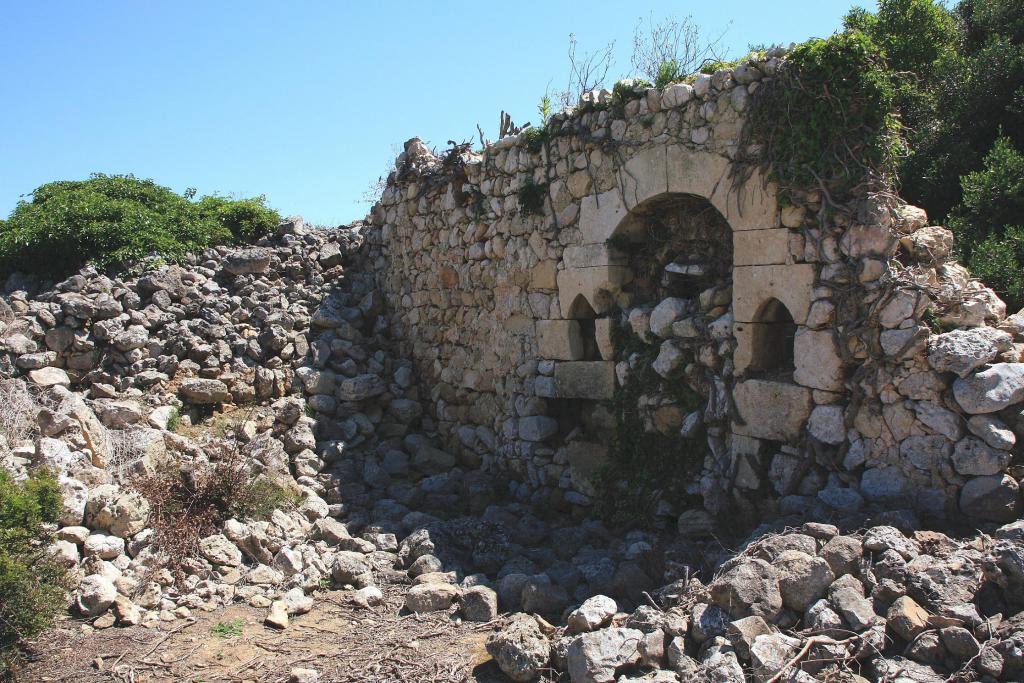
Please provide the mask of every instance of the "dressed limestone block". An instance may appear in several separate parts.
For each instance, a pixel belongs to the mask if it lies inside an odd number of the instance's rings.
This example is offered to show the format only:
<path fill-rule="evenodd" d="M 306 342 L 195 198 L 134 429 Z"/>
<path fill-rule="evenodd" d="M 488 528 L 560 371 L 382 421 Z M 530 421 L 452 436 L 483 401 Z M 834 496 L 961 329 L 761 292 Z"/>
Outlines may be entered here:
<path fill-rule="evenodd" d="M 627 256 L 620 251 L 610 247 L 603 243 L 575 245 L 566 247 L 563 252 L 563 259 L 567 268 L 581 268 L 614 265 L 625 265 L 629 262 Z"/>
<path fill-rule="evenodd" d="M 733 392 L 736 409 L 744 424 L 735 419 L 731 428 L 735 434 L 777 441 L 797 440 L 813 408 L 811 390 L 791 383 L 754 379 L 737 383 Z"/>
<path fill-rule="evenodd" d="M 769 265 L 784 264 L 790 261 L 790 231 L 785 228 L 773 228 L 762 230 L 738 231 L 733 232 L 733 266 Z"/>
<path fill-rule="evenodd" d="M 775 265 L 741 266 L 733 269 L 733 297 L 734 317 L 737 322 L 758 322 L 757 316 L 764 303 L 773 297 L 783 303 L 797 324 L 803 324 L 807 317 L 810 306 L 815 278 L 815 270 L 813 264 L 795 264 L 791 265 Z"/>
<path fill-rule="evenodd" d="M 584 359 L 584 345 L 579 322 L 575 320 L 538 320 L 536 324 L 539 357 L 546 359 L 574 361 Z"/>
<path fill-rule="evenodd" d="M 606 444 L 579 441 L 568 444 L 565 448 L 568 460 L 571 479 L 573 486 L 576 490 L 589 496 L 598 495 L 598 479 L 608 463 L 608 448 Z"/>
<path fill-rule="evenodd" d="M 827 391 L 840 391 L 843 387 L 843 372 L 842 361 L 837 350 L 834 336 L 832 330 L 812 330 L 801 326 L 797 331 L 794 341 L 794 354 L 795 362 L 794 381 L 804 386 Z"/>
<path fill-rule="evenodd" d="M 626 266 L 604 266 L 584 268 L 567 268 L 559 272 L 557 278 L 560 305 L 563 317 L 568 318 L 577 297 L 582 296 L 587 300 L 593 310 L 599 314 L 607 312 L 612 305 L 614 294 L 620 290 L 622 286 L 631 280 L 632 275 Z"/>
<path fill-rule="evenodd" d="M 581 201 L 580 214 L 581 243 L 588 244 L 598 243 L 603 244 L 613 235 L 628 213 L 622 198 L 622 192 L 617 188 L 600 194 L 588 196 Z"/>

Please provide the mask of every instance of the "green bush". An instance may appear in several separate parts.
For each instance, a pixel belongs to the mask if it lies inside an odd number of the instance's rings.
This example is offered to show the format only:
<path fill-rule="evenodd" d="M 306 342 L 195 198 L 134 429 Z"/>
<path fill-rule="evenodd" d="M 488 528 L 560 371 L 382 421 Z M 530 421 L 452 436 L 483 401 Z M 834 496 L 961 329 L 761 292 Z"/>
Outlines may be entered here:
<path fill-rule="evenodd" d="M 848 28 L 865 32 L 880 48 L 897 85 L 894 102 L 904 127 L 908 153 L 899 161 L 898 176 L 901 193 L 908 201 L 925 207 L 933 222 L 943 222 L 956 232 L 959 257 L 980 277 L 1002 295 L 1013 308 L 1024 303 L 1024 250 L 1021 245 L 1024 216 L 1024 148 L 1024 17 L 1019 0 L 963 0 L 950 12 L 937 0 L 880 0 L 877 14 L 855 7 L 843 21 Z"/>
<path fill-rule="evenodd" d="M 933 104 L 930 114 L 917 124 L 908 138 L 910 152 L 901 169 L 902 192 L 907 199 L 924 207 L 935 219 L 941 219 L 958 203 L 961 196 L 961 177 L 982 167 L 984 156 L 1001 133 L 1020 147 L 1024 142 L 1024 52 L 1024 46 L 1012 43 L 1007 37 L 994 35 L 975 53 L 964 54 L 944 65 L 931 84 Z"/>
<path fill-rule="evenodd" d="M 197 202 L 190 201 L 193 191 L 183 196 L 153 182 L 131 176 L 94 174 L 86 181 L 61 181 L 45 184 L 32 192 L 31 201 L 20 201 L 7 220 L 0 224 L 0 275 L 22 270 L 48 277 L 62 277 L 90 262 L 102 268 L 130 265 L 150 255 L 174 261 L 211 245 L 253 240 L 273 230 L 281 219 L 277 212 L 267 207 L 263 197 L 235 201 L 216 196 L 205 197 Z"/>
<path fill-rule="evenodd" d="M 204 197 L 196 204 L 203 221 L 215 221 L 230 234 L 233 240 L 241 242 L 251 242 L 270 234 L 282 220 L 278 212 L 266 206 L 265 196 L 238 200 L 232 200 L 215 195 Z"/>
<path fill-rule="evenodd" d="M 67 571 L 48 554 L 41 524 L 57 520 L 62 505 L 59 485 L 47 471 L 38 471 L 21 483 L 15 482 L 7 471 L 0 469 L 0 677 L 9 674 L 17 659 L 19 643 L 25 638 L 32 637 L 52 625 L 54 617 L 65 607 L 65 595 L 70 586 Z"/>
<path fill-rule="evenodd" d="M 853 8 L 844 18 L 844 27 L 859 30 L 868 35 L 883 52 L 893 70 L 912 74 L 914 80 L 930 78 L 939 66 L 955 55 L 958 41 L 957 23 L 953 15 L 943 6 L 931 0 L 881 0 L 877 14 L 872 14 L 861 8 Z"/>
<path fill-rule="evenodd" d="M 869 172 L 890 173 L 900 150 L 899 123 L 894 114 L 895 82 L 881 51 L 868 35 L 858 30 L 849 30 L 826 39 L 814 39 L 793 49 L 776 79 L 759 88 L 751 112 L 752 136 L 764 145 L 773 173 L 783 191 L 797 187 L 828 185 L 833 196 L 842 197 L 843 192 L 862 182 Z"/>
<path fill-rule="evenodd" d="M 1021 265 L 1024 261 L 1024 227 L 1009 226 L 999 235 L 992 235 L 973 247 L 967 264 L 972 274 L 982 280 L 1001 296 L 1013 311 L 1024 306 L 1024 270 Z"/>
<path fill-rule="evenodd" d="M 658 64 L 654 87 L 662 89 L 673 83 L 681 81 L 686 77 L 684 70 L 679 60 L 674 58 L 663 61 Z"/>
<path fill-rule="evenodd" d="M 971 241 L 984 239 L 991 235 L 998 235 L 1007 226 L 1024 221 L 1024 156 L 1008 138 L 1000 136 L 985 157 L 982 170 L 967 174 L 961 179 L 962 201 L 951 214 L 949 226 Z"/>
<path fill-rule="evenodd" d="M 1024 226 L 1024 170 L 1024 156 L 1007 137 L 1000 137 L 985 157 L 983 169 L 966 175 L 961 179 L 962 201 L 952 212 L 947 224 L 955 232 L 959 251 L 974 275 L 980 278 L 1002 296 L 1013 311 L 1024 304 Z"/>

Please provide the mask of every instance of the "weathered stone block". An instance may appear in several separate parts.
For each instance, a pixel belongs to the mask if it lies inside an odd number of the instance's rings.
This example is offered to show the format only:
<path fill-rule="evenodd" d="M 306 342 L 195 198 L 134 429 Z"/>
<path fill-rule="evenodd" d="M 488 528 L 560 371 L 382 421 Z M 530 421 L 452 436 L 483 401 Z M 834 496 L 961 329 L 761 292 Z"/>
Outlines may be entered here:
<path fill-rule="evenodd" d="M 598 400 L 611 399 L 614 392 L 615 384 L 614 361 L 577 361 L 575 362 L 561 362 L 556 364 L 554 373 L 556 394 L 560 398 L 576 398 Z"/>
<path fill-rule="evenodd" d="M 563 259 L 567 268 L 581 268 L 614 265 L 627 265 L 628 259 L 626 255 L 604 243 L 594 243 L 569 246 L 563 250 Z"/>
<path fill-rule="evenodd" d="M 582 360 L 584 355 L 584 346 L 579 322 L 575 320 L 538 320 L 536 324 L 538 339 L 538 353 L 541 358 L 559 360 Z"/>
<path fill-rule="evenodd" d="M 558 272 L 557 281 L 561 311 L 563 316 L 569 318 L 572 305 L 581 294 L 588 302 L 595 312 L 599 314 L 608 311 L 613 300 L 613 294 L 632 278 L 627 266 L 608 266 L 564 269 Z"/>
<path fill-rule="evenodd" d="M 594 321 L 597 347 L 602 359 L 611 361 L 614 357 L 614 345 L 612 339 L 612 334 L 613 320 L 610 318 L 599 318 Z"/>
<path fill-rule="evenodd" d="M 538 262 L 530 271 L 530 289 L 553 289 L 557 288 L 557 261 L 553 260 L 546 260 Z"/>
<path fill-rule="evenodd" d="M 558 432 L 558 424 L 555 419 L 547 416 L 536 415 L 520 418 L 518 424 L 518 434 L 520 439 L 527 441 L 537 442 L 546 440 Z"/>
<path fill-rule="evenodd" d="M 734 389 L 734 398 L 737 411 L 745 424 L 734 421 L 732 429 L 735 434 L 779 441 L 797 440 L 813 406 L 810 389 L 793 384 L 763 380 L 747 380 L 736 385 Z"/>
<path fill-rule="evenodd" d="M 789 250 L 790 232 L 787 228 L 774 228 L 762 230 L 734 231 L 733 236 L 733 266 L 771 265 L 786 264 L 789 259 L 790 249 Z"/>
<path fill-rule="evenodd" d="M 666 148 L 658 146 L 641 151 L 627 161 L 623 172 L 620 176 L 620 184 L 626 207 L 632 209 L 647 199 L 668 193 L 667 160 Z M 703 192 L 692 192 L 700 196 L 708 196 Z"/>
<path fill-rule="evenodd" d="M 581 201 L 580 222 L 583 243 L 598 243 L 602 244 L 612 236 L 616 229 L 628 213 L 618 189 L 614 189 L 601 194 L 588 196 Z"/>
<path fill-rule="evenodd" d="M 843 387 L 843 374 L 842 361 L 838 354 L 832 330 L 812 330 L 802 327 L 797 330 L 794 342 L 794 354 L 795 362 L 794 381 L 801 385 L 828 391 L 840 391 Z"/>
<path fill-rule="evenodd" d="M 772 183 L 766 183 L 760 171 L 754 170 L 744 183 L 738 186 L 726 177 L 719 180 L 710 198 L 712 203 L 725 217 L 734 231 L 759 230 L 778 227 L 779 223 L 778 208 L 775 196 L 776 186 Z"/>

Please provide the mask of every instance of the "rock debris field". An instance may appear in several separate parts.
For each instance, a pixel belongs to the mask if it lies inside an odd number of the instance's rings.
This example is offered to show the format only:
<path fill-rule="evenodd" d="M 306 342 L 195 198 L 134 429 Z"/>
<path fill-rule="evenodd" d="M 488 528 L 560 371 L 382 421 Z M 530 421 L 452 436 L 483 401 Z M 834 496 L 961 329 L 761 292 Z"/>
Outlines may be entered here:
<path fill-rule="evenodd" d="M 362 258 L 361 224 L 330 230 L 311 228 L 295 217 L 253 248 L 210 250 L 184 263 L 117 280 L 88 270 L 50 287 L 16 276 L 7 281 L 0 334 L 0 425 L 6 438 L 1 463 L 18 478 L 42 464 L 57 475 L 65 499 L 51 550 L 76 578 L 65 619 L 28 645 L 25 681 L 570 681 L 576 683 L 647 681 L 1015 681 L 1024 678 L 1024 521 L 967 529 L 928 529 L 912 511 L 779 518 L 741 538 L 720 538 L 705 528 L 616 529 L 582 515 L 556 515 L 514 499 L 500 476 L 467 467 L 443 447 L 421 406 L 427 398 L 411 362 L 398 356 L 371 268 Z M 187 479 L 226 461 L 275 496 L 273 510 L 212 518 L 190 545 L 195 556 L 169 558 L 166 522 L 145 484 L 169 468 Z"/>

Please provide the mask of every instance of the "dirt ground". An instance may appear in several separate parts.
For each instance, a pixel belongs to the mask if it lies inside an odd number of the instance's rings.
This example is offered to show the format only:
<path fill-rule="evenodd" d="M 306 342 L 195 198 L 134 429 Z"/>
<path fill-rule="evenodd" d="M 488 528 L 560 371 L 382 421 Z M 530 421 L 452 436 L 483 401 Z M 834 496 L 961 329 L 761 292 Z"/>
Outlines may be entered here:
<path fill-rule="evenodd" d="M 405 590 L 399 586 L 383 586 L 385 604 L 365 610 L 350 604 L 347 591 L 317 591 L 312 612 L 291 618 L 289 627 L 281 632 L 263 625 L 267 610 L 236 604 L 210 613 L 196 612 L 191 619 L 161 624 L 159 628 L 117 627 L 97 630 L 80 621 L 69 618 L 31 643 L 27 653 L 29 661 L 17 681 L 83 683 L 106 681 L 141 683 L 172 681 L 205 682 L 221 681 L 286 682 L 293 667 L 316 669 L 324 683 L 447 682 L 503 683 L 507 681 L 485 650 L 486 637 L 500 627 L 500 621 L 483 624 L 459 621 L 454 612 L 417 615 L 401 614 Z"/>

